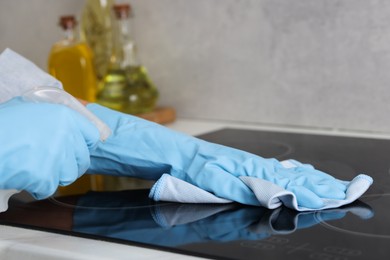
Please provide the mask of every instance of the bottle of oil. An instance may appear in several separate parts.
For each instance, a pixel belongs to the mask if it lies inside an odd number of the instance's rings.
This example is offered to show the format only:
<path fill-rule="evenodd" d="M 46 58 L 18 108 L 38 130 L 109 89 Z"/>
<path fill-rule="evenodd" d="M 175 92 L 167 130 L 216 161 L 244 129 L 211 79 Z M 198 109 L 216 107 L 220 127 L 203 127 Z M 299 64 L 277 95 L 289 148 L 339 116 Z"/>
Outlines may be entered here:
<path fill-rule="evenodd" d="M 88 101 L 93 102 L 96 100 L 97 84 L 97 80 L 93 62 L 93 56 L 92 52 L 87 44 L 79 40 L 76 28 L 77 22 L 74 16 L 61 16 L 59 24 L 64 30 L 64 39 L 54 44 L 51 50 L 48 61 L 48 69 L 49 73 L 62 82 L 64 88 L 67 92 L 76 97 Z"/>
<path fill-rule="evenodd" d="M 112 39 L 112 8 L 114 4 L 114 0 L 87 0 L 83 9 L 81 20 L 81 34 L 82 40 L 86 42 L 91 49 L 94 55 L 94 61 L 95 69 L 98 79 L 100 80 L 104 77 L 109 62 Z"/>
<path fill-rule="evenodd" d="M 149 112 L 155 108 L 158 97 L 158 91 L 153 83 L 150 79 L 146 68 L 139 63 L 137 57 L 135 49 L 135 44 L 131 33 L 130 14 L 131 8 L 129 4 L 117 4 L 113 7 L 116 19 L 114 20 L 113 35 L 113 43 L 110 61 L 107 72 L 102 81 L 103 86 L 97 97 L 97 102 L 110 108 L 131 114 L 139 114 Z"/>

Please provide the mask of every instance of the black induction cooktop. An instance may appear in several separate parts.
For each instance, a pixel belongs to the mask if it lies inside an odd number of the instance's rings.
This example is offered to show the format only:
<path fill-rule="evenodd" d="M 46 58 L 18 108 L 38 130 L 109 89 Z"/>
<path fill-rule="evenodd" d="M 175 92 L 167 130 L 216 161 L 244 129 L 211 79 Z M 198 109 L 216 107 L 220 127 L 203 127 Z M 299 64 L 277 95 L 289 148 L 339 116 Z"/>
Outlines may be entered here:
<path fill-rule="evenodd" d="M 15 196 L 11 199 L 9 211 L 0 214 L 0 224 L 17 226 L 121 243 L 153 248 L 214 259 L 313 259 L 317 260 L 372 259 L 387 259 L 390 255 L 390 180 L 390 140 L 259 131 L 236 129 L 223 129 L 198 137 L 206 140 L 248 151 L 264 157 L 272 157 L 281 160 L 292 158 L 307 163 L 340 179 L 350 180 L 359 173 L 364 173 L 373 177 L 374 183 L 362 198 L 354 203 L 337 209 L 302 213 L 283 207 L 273 210 L 236 204 L 186 204 L 150 201 L 148 197 L 149 190 L 91 191 L 84 194 L 61 196 L 54 196 L 44 201 L 32 201 Z"/>

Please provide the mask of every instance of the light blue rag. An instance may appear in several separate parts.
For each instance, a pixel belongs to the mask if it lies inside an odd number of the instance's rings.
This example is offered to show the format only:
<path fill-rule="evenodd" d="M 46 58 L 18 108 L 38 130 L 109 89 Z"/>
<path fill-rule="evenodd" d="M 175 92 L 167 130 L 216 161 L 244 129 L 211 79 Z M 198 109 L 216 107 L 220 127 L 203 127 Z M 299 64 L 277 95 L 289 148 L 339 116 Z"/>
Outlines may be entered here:
<path fill-rule="evenodd" d="M 328 199 L 323 199 L 324 207 L 314 209 L 302 207 L 298 205 L 296 197 L 292 192 L 288 191 L 273 183 L 259 178 L 244 176 L 239 177 L 254 193 L 261 205 L 267 208 L 272 209 L 278 208 L 282 205 L 300 211 L 305 211 L 320 210 L 340 207 L 352 203 L 363 195 L 373 183 L 373 179 L 369 176 L 364 174 L 360 174 L 351 181 L 339 181 L 347 185 L 346 196 L 344 200 Z M 198 187 L 172 176 L 168 174 L 164 174 L 153 186 L 148 197 L 156 201 L 167 201 L 185 203 L 230 203 L 233 201 L 218 197 L 211 193 L 201 189 Z M 286 168 L 298 167 L 295 160 L 287 160 L 280 163 Z"/>

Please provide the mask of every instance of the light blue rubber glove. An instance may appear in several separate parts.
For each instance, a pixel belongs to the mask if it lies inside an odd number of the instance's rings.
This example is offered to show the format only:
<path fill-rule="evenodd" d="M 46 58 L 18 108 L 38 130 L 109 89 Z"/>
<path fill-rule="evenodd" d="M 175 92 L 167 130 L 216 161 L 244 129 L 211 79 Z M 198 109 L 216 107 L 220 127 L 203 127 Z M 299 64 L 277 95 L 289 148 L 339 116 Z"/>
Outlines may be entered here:
<path fill-rule="evenodd" d="M 67 185 L 73 182 L 87 170 L 90 164 L 90 150 L 95 147 L 99 140 L 99 133 L 96 127 L 81 115 L 67 107 L 62 105 L 43 103 L 32 103 L 24 101 L 19 96 L 0 105 L 0 189 L 6 190 L 10 189 L 25 190 L 32 194 L 35 198 L 40 199 L 50 196 L 55 192 L 59 185 Z"/>
<path fill-rule="evenodd" d="M 95 150 L 91 152 L 91 163 L 90 172 L 143 178 L 156 180 L 166 173 L 213 193 L 217 196 L 244 204 L 260 205 L 254 194 L 238 177 L 243 176 L 251 176 L 267 180 L 295 194 L 299 205 L 311 208 L 319 208 L 323 206 L 322 198 L 345 199 L 346 185 L 329 175 L 319 171 L 308 165 L 303 165 L 290 169 L 286 169 L 275 159 L 266 159 L 256 155 L 228 147 L 204 141 L 197 138 L 173 131 L 163 126 L 136 117 L 111 110 L 96 104 L 90 104 L 86 107 L 97 116 L 111 128 L 112 134 L 104 143 L 100 143 Z"/>

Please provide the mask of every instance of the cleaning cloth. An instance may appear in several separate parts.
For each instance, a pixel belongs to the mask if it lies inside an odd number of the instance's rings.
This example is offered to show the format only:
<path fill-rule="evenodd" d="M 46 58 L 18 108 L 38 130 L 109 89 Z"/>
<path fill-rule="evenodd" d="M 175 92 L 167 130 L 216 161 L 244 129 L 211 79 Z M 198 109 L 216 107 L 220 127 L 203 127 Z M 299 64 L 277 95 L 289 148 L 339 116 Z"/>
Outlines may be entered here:
<path fill-rule="evenodd" d="M 277 185 L 268 181 L 254 177 L 244 176 L 239 177 L 254 193 L 261 205 L 272 210 L 282 205 L 300 211 L 305 211 L 320 210 L 340 207 L 352 203 L 364 194 L 373 182 L 372 178 L 364 174 L 360 174 L 351 181 L 339 181 L 347 185 L 346 197 L 342 200 L 332 199 L 323 199 L 324 206 L 316 209 L 308 208 L 298 205 L 296 197 L 292 192 L 288 191 Z M 159 201 L 166 201 L 186 203 L 230 203 L 234 201 L 221 198 L 196 186 L 179 179 L 168 174 L 164 174 L 153 186 L 150 192 L 149 197 L 154 200 Z M 280 163 L 286 168 L 298 167 L 295 160 L 287 160 Z"/>
<path fill-rule="evenodd" d="M 16 96 L 19 96 L 31 89 L 42 86 L 62 88 L 62 83 L 42 70 L 32 62 L 10 49 L 5 49 L 0 55 L 0 104 Z"/>

